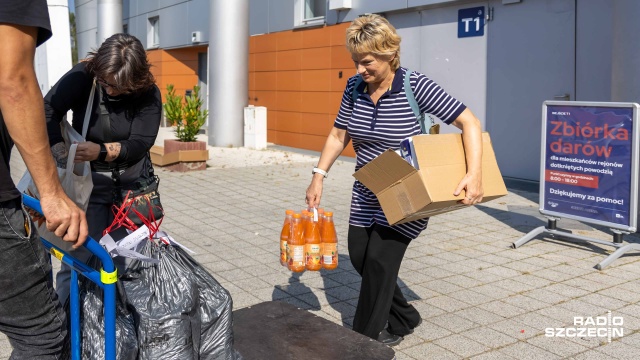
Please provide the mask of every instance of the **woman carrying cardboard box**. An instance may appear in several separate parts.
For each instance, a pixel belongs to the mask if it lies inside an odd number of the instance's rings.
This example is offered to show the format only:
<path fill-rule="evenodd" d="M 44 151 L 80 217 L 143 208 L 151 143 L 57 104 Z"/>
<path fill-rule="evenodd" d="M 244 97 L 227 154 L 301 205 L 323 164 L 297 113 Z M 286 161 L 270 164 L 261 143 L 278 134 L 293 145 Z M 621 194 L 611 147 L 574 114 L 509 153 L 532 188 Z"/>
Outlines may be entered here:
<path fill-rule="evenodd" d="M 323 188 L 323 180 L 334 162 L 351 140 L 356 154 L 356 171 L 388 149 L 398 149 L 402 139 L 422 133 L 404 90 L 404 76 L 410 76 L 410 84 L 421 112 L 429 113 L 461 129 L 468 168 L 466 174 L 452 191 L 457 197 L 464 189 L 466 196 L 462 203 L 470 205 L 480 202 L 483 196 L 481 167 L 482 143 L 480 122 L 465 105 L 449 95 L 438 85 L 423 74 L 400 67 L 399 50 L 400 38 L 395 29 L 387 20 L 378 15 L 368 15 L 356 18 L 346 32 L 346 43 L 358 73 L 348 80 L 334 126 L 327 139 L 306 194 L 306 201 L 309 206 L 319 207 Z M 352 264 L 362 277 L 360 293 L 353 324 L 353 330 L 391 346 L 399 344 L 405 335 L 412 333 L 422 320 L 417 310 L 407 302 L 397 284 L 398 273 L 407 245 L 427 227 L 428 218 L 390 226 L 374 193 L 356 180 L 353 187 L 348 236 L 348 248 Z"/>

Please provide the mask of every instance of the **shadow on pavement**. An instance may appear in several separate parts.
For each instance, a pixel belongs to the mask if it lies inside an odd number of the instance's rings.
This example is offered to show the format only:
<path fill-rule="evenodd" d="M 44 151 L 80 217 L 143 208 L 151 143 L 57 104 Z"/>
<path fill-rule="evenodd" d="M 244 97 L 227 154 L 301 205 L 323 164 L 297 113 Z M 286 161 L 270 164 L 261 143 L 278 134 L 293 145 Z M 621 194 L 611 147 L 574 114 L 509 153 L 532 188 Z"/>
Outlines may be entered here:
<path fill-rule="evenodd" d="M 324 286 L 321 290 L 325 292 L 329 300 L 328 303 L 340 316 L 341 321 L 344 326 L 351 328 L 360 287 L 360 276 L 355 270 L 351 264 L 349 255 L 339 254 L 339 266 L 338 270 L 321 270 L 320 275 L 323 280 Z M 322 306 L 317 296 L 313 293 L 312 288 L 304 284 L 304 280 L 300 280 L 303 273 L 291 273 L 289 280 L 287 285 L 275 285 L 272 295 L 272 300 L 276 301 L 278 300 L 288 302 L 305 310 L 311 310 L 316 311 L 321 310 Z M 421 298 L 418 294 L 411 290 L 405 282 L 398 278 L 398 284 L 408 301 L 420 300 Z M 292 295 L 292 298 L 281 298 L 282 291 Z M 330 299 L 338 299 L 333 301 Z"/>
<path fill-rule="evenodd" d="M 547 226 L 548 222 L 546 217 L 540 213 L 537 207 L 509 205 L 507 212 L 501 211 L 497 211 L 493 208 L 481 205 L 476 205 L 477 209 L 518 231 L 523 233 L 523 235 L 541 226 Z M 609 228 L 597 225 L 590 224 L 575 220 L 562 218 L 557 221 L 557 230 L 582 235 L 588 237 L 592 237 L 591 232 L 598 230 L 611 236 L 607 241 L 612 241 L 612 234 Z M 587 249 L 598 254 L 608 255 L 615 248 L 602 248 L 601 246 L 590 243 L 564 238 L 561 240 L 552 236 L 544 233 L 529 241 L 534 241 L 541 240 L 572 248 Z M 623 240 L 629 243 L 640 243 L 640 239 L 638 233 L 630 234 L 624 236 Z M 624 256 L 639 256 L 640 254 L 630 253 Z"/>
<path fill-rule="evenodd" d="M 305 285 L 300 279 L 303 273 L 304 272 L 291 272 L 291 275 L 288 280 L 288 285 L 283 286 L 279 285 L 275 285 L 272 295 L 272 300 L 276 301 L 277 300 L 288 302 L 305 310 L 320 310 L 321 306 L 317 296 L 312 291 L 312 289 Z M 296 299 L 304 295 L 304 300 L 302 304 L 294 301 L 288 301 L 288 299 L 282 299 L 278 290 L 294 295 L 291 299 Z"/>

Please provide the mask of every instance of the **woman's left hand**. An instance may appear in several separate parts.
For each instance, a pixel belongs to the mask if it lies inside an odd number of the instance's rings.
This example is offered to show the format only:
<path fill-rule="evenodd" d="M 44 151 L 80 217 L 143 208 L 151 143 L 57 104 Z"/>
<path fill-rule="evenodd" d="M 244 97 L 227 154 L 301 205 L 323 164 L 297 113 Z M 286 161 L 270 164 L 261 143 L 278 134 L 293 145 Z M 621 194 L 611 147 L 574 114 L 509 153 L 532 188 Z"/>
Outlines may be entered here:
<path fill-rule="evenodd" d="M 473 205 L 481 202 L 483 197 L 482 177 L 471 173 L 467 173 L 461 181 L 454 192 L 454 195 L 457 196 L 465 189 L 465 198 L 460 201 L 462 203 L 468 205 Z"/>
<path fill-rule="evenodd" d="M 100 147 L 97 143 L 89 142 L 82 142 L 77 144 L 77 150 L 74 159 L 74 163 L 78 163 L 86 161 L 90 161 L 97 160 L 100 152 Z"/>
<path fill-rule="evenodd" d="M 483 197 L 482 176 L 482 153 L 483 151 L 481 127 L 480 122 L 467 107 L 452 124 L 462 130 L 462 137 L 467 167 L 467 173 L 458 185 L 453 194 L 457 197 L 465 189 L 465 198 L 459 202 L 468 205 L 473 205 L 481 202 Z"/>

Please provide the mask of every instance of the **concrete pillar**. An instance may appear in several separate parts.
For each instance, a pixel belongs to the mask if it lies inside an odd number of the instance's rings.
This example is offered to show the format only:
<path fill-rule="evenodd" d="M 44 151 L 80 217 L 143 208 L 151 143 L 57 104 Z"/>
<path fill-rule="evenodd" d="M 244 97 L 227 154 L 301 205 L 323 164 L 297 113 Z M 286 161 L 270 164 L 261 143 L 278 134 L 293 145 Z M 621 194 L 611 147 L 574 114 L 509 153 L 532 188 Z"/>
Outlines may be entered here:
<path fill-rule="evenodd" d="M 613 35 L 612 58 L 612 101 L 617 102 L 640 102 L 640 48 L 637 37 L 640 32 L 640 21 L 637 20 L 640 13 L 640 1 L 636 0 L 617 0 L 613 2 Z"/>
<path fill-rule="evenodd" d="M 39 84 L 44 96 L 56 82 L 70 69 L 72 64 L 69 16 L 69 10 L 67 0 L 47 0 L 48 8 L 53 35 L 49 40 L 36 49 L 35 62 L 35 68 Z"/>
<path fill-rule="evenodd" d="M 209 39 L 209 114 L 208 143 L 212 146 L 226 147 L 228 146 L 239 147 L 243 146 L 244 129 L 244 108 L 248 103 L 249 12 L 249 0 L 210 0 Z"/>
<path fill-rule="evenodd" d="M 123 4 L 122 0 L 98 0 L 97 12 L 98 18 L 97 43 L 99 47 L 104 41 L 106 39 L 112 35 L 123 31 L 123 24 L 122 20 L 123 16 Z"/>
<path fill-rule="evenodd" d="M 82 59 L 86 58 L 89 52 L 94 49 L 97 49 L 97 23 L 98 19 L 97 12 L 97 0 L 75 0 L 76 27 L 77 37 L 78 59 Z"/>

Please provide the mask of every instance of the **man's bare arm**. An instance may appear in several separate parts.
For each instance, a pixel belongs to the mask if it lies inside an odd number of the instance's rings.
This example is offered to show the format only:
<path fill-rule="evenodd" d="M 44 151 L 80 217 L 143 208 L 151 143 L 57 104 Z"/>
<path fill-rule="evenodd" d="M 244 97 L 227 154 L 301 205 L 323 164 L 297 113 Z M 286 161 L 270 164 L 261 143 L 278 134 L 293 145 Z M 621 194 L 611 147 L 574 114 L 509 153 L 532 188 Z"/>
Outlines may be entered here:
<path fill-rule="evenodd" d="M 67 241 L 76 241 L 76 246 L 80 246 L 88 233 L 85 215 L 65 194 L 59 182 L 56 167 L 51 154 L 45 123 L 43 98 L 36 79 L 33 61 L 35 52 L 37 29 L 33 27 L 6 24 L 0 23 L 0 85 L 0 107 L 9 133 L 29 170 L 40 193 L 43 211 L 47 221 L 47 227 Z"/>

